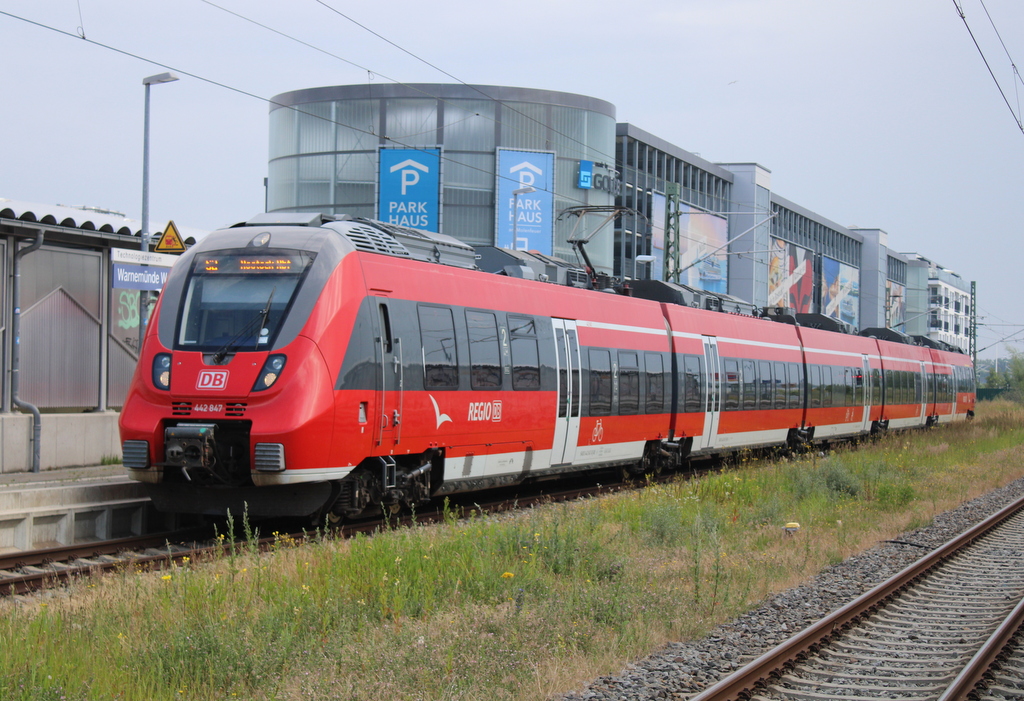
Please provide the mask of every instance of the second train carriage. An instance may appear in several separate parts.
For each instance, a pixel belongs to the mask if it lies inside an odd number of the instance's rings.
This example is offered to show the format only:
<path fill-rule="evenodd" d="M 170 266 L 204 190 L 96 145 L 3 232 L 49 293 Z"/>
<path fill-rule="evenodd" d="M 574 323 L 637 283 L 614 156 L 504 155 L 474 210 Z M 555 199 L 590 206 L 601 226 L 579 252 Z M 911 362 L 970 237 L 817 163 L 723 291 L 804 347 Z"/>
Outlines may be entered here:
<path fill-rule="evenodd" d="M 908 428 L 964 418 L 974 410 L 969 358 L 946 350 L 822 330 L 796 320 L 721 313 L 676 304 L 667 283 L 639 286 L 634 296 L 586 290 L 588 276 L 553 259 L 535 258 L 537 270 L 507 267 L 502 275 L 479 271 L 473 249 L 451 238 L 362 220 L 337 220 L 319 215 L 263 215 L 243 225 L 212 233 L 175 264 L 152 320 L 120 422 L 125 464 L 133 478 L 144 482 L 159 509 L 185 513 L 273 515 L 354 515 L 381 504 L 412 504 L 436 495 L 489 488 L 606 466 L 645 470 L 655 462 L 675 466 L 690 458 L 755 447 L 840 439 L 889 428 Z"/>

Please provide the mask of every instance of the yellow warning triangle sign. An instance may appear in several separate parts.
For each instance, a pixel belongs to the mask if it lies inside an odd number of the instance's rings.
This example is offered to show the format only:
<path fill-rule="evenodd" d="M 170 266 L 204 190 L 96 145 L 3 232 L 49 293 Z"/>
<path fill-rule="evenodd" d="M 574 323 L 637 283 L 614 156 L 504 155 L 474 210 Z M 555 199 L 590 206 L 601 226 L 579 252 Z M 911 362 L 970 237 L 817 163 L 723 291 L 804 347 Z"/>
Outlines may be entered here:
<path fill-rule="evenodd" d="M 156 252 L 178 254 L 182 253 L 187 249 L 173 221 L 169 221 L 165 231 L 160 238 L 154 249 Z"/>

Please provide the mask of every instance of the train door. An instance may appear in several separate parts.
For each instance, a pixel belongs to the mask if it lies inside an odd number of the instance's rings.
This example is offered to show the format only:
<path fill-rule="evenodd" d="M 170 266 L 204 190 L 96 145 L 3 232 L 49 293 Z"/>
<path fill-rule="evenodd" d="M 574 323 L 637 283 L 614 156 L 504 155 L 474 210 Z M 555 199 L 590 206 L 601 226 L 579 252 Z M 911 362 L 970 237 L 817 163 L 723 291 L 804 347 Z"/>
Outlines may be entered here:
<path fill-rule="evenodd" d="M 703 340 L 706 372 L 705 381 L 707 389 L 706 395 L 704 429 L 701 441 L 701 448 L 714 448 L 717 442 L 716 437 L 718 432 L 721 407 L 720 403 L 721 391 L 720 387 L 721 379 L 720 361 L 716 337 L 704 336 Z"/>
<path fill-rule="evenodd" d="M 378 335 L 376 339 L 378 362 L 377 406 L 379 410 L 376 422 L 376 443 L 390 449 L 397 446 L 400 440 L 403 405 L 404 375 L 401 340 L 394 335 L 388 303 L 386 299 L 377 299 L 377 315 Z"/>
<path fill-rule="evenodd" d="M 920 362 L 919 374 L 915 379 L 915 386 L 916 398 L 920 403 L 920 410 L 919 417 L 923 422 L 927 420 L 928 415 L 927 410 L 928 406 L 927 389 L 927 371 L 925 362 Z"/>
<path fill-rule="evenodd" d="M 581 390 L 580 385 L 580 352 L 575 321 L 553 318 L 553 325 L 556 349 L 558 400 L 551 460 L 551 465 L 569 464 L 574 461 L 579 436 Z"/>
<path fill-rule="evenodd" d="M 863 409 L 862 424 L 861 430 L 866 433 L 870 431 L 871 423 L 871 417 L 872 393 L 870 363 L 868 355 L 862 355 L 861 382 L 860 381 L 861 401 Z"/>

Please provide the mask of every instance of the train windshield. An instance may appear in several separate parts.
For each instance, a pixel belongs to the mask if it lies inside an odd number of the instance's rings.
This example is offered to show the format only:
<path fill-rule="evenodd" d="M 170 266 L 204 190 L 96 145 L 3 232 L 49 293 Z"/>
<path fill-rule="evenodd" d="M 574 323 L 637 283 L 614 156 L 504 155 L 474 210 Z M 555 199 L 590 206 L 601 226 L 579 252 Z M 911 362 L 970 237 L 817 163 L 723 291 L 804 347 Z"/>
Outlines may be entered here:
<path fill-rule="evenodd" d="M 258 254 L 241 253 L 199 255 L 195 260 L 184 299 L 177 340 L 177 349 L 224 353 L 242 350 L 259 350 L 271 347 L 300 282 L 315 256 L 298 250 L 279 253 L 265 251 Z"/>

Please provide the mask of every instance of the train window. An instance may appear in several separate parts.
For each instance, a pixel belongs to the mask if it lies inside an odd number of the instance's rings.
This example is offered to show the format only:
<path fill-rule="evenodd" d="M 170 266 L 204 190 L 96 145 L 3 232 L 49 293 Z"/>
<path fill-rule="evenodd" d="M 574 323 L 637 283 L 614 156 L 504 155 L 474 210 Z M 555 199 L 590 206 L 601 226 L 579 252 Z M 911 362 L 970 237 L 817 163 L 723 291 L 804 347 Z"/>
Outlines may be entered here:
<path fill-rule="evenodd" d="M 379 309 L 381 320 L 381 329 L 382 333 L 381 340 L 385 353 L 392 353 L 393 341 L 388 306 L 383 303 L 379 303 Z"/>
<path fill-rule="evenodd" d="M 466 318 L 468 331 L 471 372 L 470 376 L 472 389 L 485 389 L 500 388 L 502 384 L 500 361 L 500 350 L 496 319 L 494 313 L 471 311 L 466 310 Z"/>
<path fill-rule="evenodd" d="M 558 360 L 559 394 L 559 400 L 558 417 L 561 418 L 567 417 L 569 396 L 568 387 L 568 372 L 567 370 L 568 360 L 566 348 L 566 340 L 564 330 L 560 328 L 556 328 L 556 348 Z"/>
<path fill-rule="evenodd" d="M 920 372 L 913 372 L 914 384 L 914 403 L 918 404 L 922 403 L 923 395 L 923 379 Z"/>
<path fill-rule="evenodd" d="M 540 389 L 540 376 L 538 346 L 534 319 L 509 315 L 508 323 L 511 336 L 512 376 L 512 385 L 514 390 L 535 390 Z"/>
<path fill-rule="evenodd" d="M 787 368 L 789 399 L 789 408 L 802 408 L 803 402 L 803 385 L 800 371 L 801 367 L 798 363 L 787 363 Z"/>
<path fill-rule="evenodd" d="M 821 366 L 821 407 L 833 407 L 832 366 Z"/>
<path fill-rule="evenodd" d="M 704 391 L 703 356 L 686 355 L 684 359 L 684 412 L 703 412 L 705 404 L 704 399 Z"/>
<path fill-rule="evenodd" d="M 590 401 L 590 416 L 606 416 L 610 414 L 612 402 L 612 378 L 610 352 L 606 350 L 589 349 L 590 368 L 589 373 Z"/>
<path fill-rule="evenodd" d="M 654 353 L 645 353 L 646 383 L 646 397 L 645 414 L 656 414 L 664 412 L 664 365 L 662 355 Z"/>
<path fill-rule="evenodd" d="M 618 353 L 619 373 L 619 414 L 635 414 L 639 412 L 640 394 L 640 383 L 638 353 L 621 351 Z"/>
<path fill-rule="evenodd" d="M 509 330 L 512 336 L 519 336 L 536 337 L 536 327 L 535 320 L 531 317 L 522 317 L 509 314 L 508 319 Z"/>
<path fill-rule="evenodd" d="M 579 362 L 579 349 L 576 330 L 567 330 L 566 335 L 569 347 L 571 366 L 571 387 L 572 391 L 571 402 L 571 416 L 576 417 L 580 416 L 581 393 Z"/>
<path fill-rule="evenodd" d="M 751 360 L 743 360 L 741 363 L 741 377 L 743 385 L 742 400 L 742 409 L 748 411 L 756 409 L 758 387 L 757 382 L 755 361 Z"/>
<path fill-rule="evenodd" d="M 227 353 L 242 350 L 266 350 L 272 346 L 299 285 L 314 259 L 314 255 L 298 251 L 282 251 L 271 253 L 262 248 L 262 254 L 195 256 L 182 306 L 176 346 L 190 350 Z"/>
<path fill-rule="evenodd" d="M 772 376 L 771 363 L 766 361 L 759 361 L 759 367 L 760 397 L 759 404 L 759 408 L 763 410 L 772 408 L 773 394 Z"/>
<path fill-rule="evenodd" d="M 458 366 L 453 315 L 451 309 L 431 306 L 420 306 L 418 309 L 424 366 L 424 389 L 458 389 Z"/>
<path fill-rule="evenodd" d="M 871 371 L 871 389 L 872 405 L 878 406 L 882 404 L 883 396 L 883 392 L 882 375 L 880 369 L 874 367 Z"/>
<path fill-rule="evenodd" d="M 807 368 L 809 392 L 809 406 L 812 408 L 819 408 L 821 405 L 821 371 L 819 366 L 815 365 L 808 365 Z"/>
<path fill-rule="evenodd" d="M 855 406 L 856 402 L 856 392 L 855 379 L 856 369 L 851 367 L 847 367 L 844 369 L 846 406 Z"/>
<path fill-rule="evenodd" d="M 864 378 L 862 369 L 858 368 L 853 368 L 854 392 L 854 406 L 863 406 L 865 393 L 863 384 Z"/>
<path fill-rule="evenodd" d="M 781 362 L 773 362 L 774 396 L 774 409 L 784 409 L 787 405 L 787 395 L 785 363 Z"/>
<path fill-rule="evenodd" d="M 737 360 L 733 359 L 723 359 L 724 371 L 724 382 L 725 386 L 723 411 L 734 411 L 739 409 L 740 405 L 740 392 L 741 384 L 739 372 L 739 364 Z"/>

